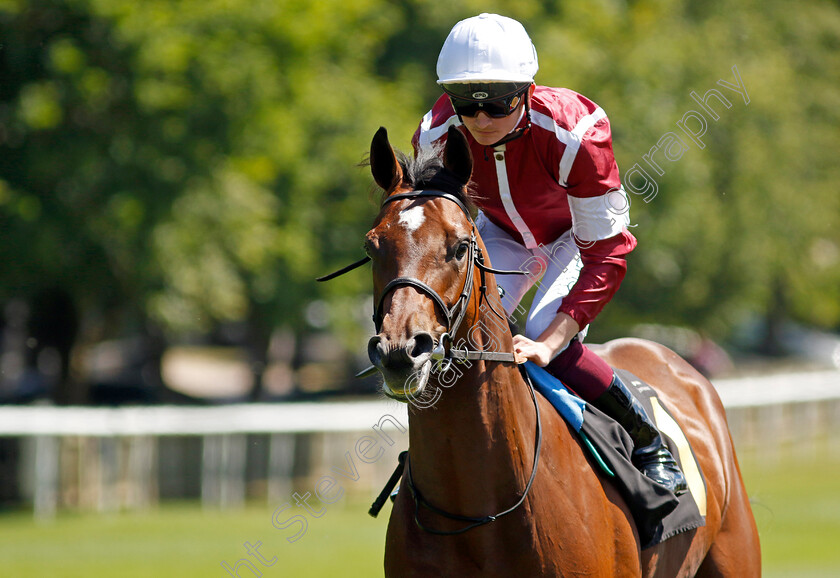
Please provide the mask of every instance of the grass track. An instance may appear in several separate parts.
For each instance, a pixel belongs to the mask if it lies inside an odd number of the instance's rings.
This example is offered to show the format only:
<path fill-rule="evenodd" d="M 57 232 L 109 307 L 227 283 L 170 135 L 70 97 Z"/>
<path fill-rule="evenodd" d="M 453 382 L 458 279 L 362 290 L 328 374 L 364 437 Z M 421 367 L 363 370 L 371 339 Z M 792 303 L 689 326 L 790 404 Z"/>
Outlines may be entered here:
<path fill-rule="evenodd" d="M 762 544 L 763 576 L 767 578 L 837 578 L 840 573 L 840 464 L 837 460 L 818 463 L 814 461 L 805 462 L 787 459 L 771 465 L 761 465 L 758 459 L 751 456 L 744 456 L 741 463 L 743 476 L 749 493 Z"/>
<path fill-rule="evenodd" d="M 298 529 L 297 525 L 283 531 L 275 529 L 271 523 L 272 510 L 266 507 L 251 506 L 241 512 L 205 512 L 196 504 L 167 505 L 147 514 L 127 514 L 108 516 L 62 514 L 54 522 L 43 524 L 34 523 L 29 514 L 3 515 L 0 520 L 0 576 L 75 578 L 117 577 L 122 578 L 199 578 L 231 576 L 220 566 L 223 560 L 232 566 L 241 558 L 255 559 L 247 556 L 243 543 L 262 544 L 258 551 L 268 560 L 277 559 L 273 566 L 260 568 L 265 578 L 340 576 L 381 576 L 381 556 L 387 518 L 375 520 L 366 515 L 366 507 L 363 503 L 335 504 L 319 519 L 311 518 L 307 533 L 293 544 L 284 540 Z M 242 568 L 240 577 L 251 578 L 252 574 Z"/>
<path fill-rule="evenodd" d="M 62 514 L 52 523 L 36 524 L 28 513 L 0 514 L 0 576 L 75 578 L 169 578 L 200 578 L 229 576 L 220 565 L 223 560 L 232 565 L 246 554 L 243 542 L 262 543 L 259 551 L 267 560 L 277 559 L 273 566 L 261 568 L 264 578 L 381 577 L 381 562 L 388 508 L 377 521 L 366 515 L 367 502 L 343 500 L 331 506 L 320 519 L 311 518 L 307 532 L 294 544 L 284 540 L 298 528 L 278 530 L 271 525 L 271 508 L 256 505 L 237 512 L 204 512 L 195 504 L 166 505 L 148 514 L 96 515 Z M 840 575 L 840 462 L 816 463 L 780 462 L 771 466 L 760 466 L 758 460 L 745 455 L 741 462 L 762 539 L 765 578 L 814 578 Z M 252 574 L 243 569 L 239 576 L 250 578 Z"/>

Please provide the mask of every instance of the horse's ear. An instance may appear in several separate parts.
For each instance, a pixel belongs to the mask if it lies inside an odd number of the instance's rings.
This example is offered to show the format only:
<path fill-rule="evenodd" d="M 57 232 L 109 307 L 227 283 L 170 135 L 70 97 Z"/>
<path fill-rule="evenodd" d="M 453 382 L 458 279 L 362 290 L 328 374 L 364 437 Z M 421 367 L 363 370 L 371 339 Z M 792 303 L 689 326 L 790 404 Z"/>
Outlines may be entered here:
<path fill-rule="evenodd" d="M 397 185 L 402 179 L 402 170 L 397 160 L 396 156 L 388 138 L 387 131 L 384 127 L 380 127 L 374 136 L 371 144 L 370 155 L 370 161 L 371 171 L 375 181 L 384 191 L 389 191 Z"/>
<path fill-rule="evenodd" d="M 447 135 L 447 140 L 444 152 L 444 166 L 451 172 L 465 185 L 470 181 L 473 167 L 473 160 L 467 140 L 461 131 L 455 126 L 450 126 Z"/>

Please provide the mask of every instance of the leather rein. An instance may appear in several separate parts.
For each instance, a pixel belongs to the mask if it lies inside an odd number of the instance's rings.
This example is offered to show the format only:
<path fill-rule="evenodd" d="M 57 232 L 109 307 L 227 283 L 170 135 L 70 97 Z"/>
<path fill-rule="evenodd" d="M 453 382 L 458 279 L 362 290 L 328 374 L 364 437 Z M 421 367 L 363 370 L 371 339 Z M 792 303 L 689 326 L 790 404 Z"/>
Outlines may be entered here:
<path fill-rule="evenodd" d="M 426 283 L 414 277 L 399 277 L 392 280 L 385 286 L 374 308 L 373 321 L 378 334 L 381 328 L 384 300 L 389 292 L 400 286 L 410 286 L 428 296 L 444 314 L 447 330 L 440 338 L 432 353 L 432 359 L 448 363 L 478 360 L 517 363 L 513 353 L 463 349 L 458 349 L 452 345 L 452 336 L 456 334 L 465 316 L 472 291 L 475 269 L 479 269 L 480 281 L 479 308 L 483 299 L 495 315 L 506 321 L 506 317 L 498 312 L 487 298 L 485 277 L 486 273 L 501 274 L 527 274 L 522 271 L 497 270 L 487 266 L 477 241 L 474 221 L 464 203 L 453 194 L 431 189 L 421 189 L 389 196 L 383 202 L 382 207 L 397 200 L 425 198 L 443 198 L 456 203 L 466 216 L 472 227 L 468 250 L 468 262 L 470 262 L 462 291 L 453 306 L 448 308 L 442 297 Z M 529 388 L 536 415 L 534 458 L 531 475 L 518 501 L 510 507 L 496 514 L 478 517 L 464 516 L 447 512 L 431 504 L 418 490 L 414 481 L 407 451 L 400 453 L 398 466 L 381 493 L 370 509 L 370 515 L 376 517 L 387 498 L 403 474 L 403 470 L 407 469 L 406 486 L 415 504 L 414 523 L 425 532 L 438 535 L 456 535 L 494 521 L 512 512 L 524 503 L 533 484 L 538 467 L 542 436 L 539 406 L 533 385 L 526 372 L 521 372 Z M 463 527 L 452 531 L 437 530 L 424 525 L 419 518 L 419 511 L 421 506 L 442 517 L 467 524 Z M 317 281 L 327 281 L 359 267 L 370 261 L 370 257 L 366 257 L 331 274 L 318 278 Z"/>

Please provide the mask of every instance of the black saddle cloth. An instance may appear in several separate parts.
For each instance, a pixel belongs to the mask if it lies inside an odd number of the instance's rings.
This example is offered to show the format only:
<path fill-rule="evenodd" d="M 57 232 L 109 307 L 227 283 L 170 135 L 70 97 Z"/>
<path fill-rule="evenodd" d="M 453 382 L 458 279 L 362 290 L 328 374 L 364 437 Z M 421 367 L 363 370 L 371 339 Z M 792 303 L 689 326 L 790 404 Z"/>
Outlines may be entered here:
<path fill-rule="evenodd" d="M 677 534 L 705 525 L 705 518 L 700 511 L 690 485 L 690 490 L 678 497 L 668 490 L 643 475 L 631 462 L 633 443 L 628 433 L 612 419 L 590 404 L 586 404 L 581 432 L 593 443 L 603 461 L 615 475 L 612 480 L 627 502 L 639 532 L 642 549 L 652 547 Z M 644 406 L 650 416 L 661 415 L 668 410 L 659 402 L 657 392 L 634 375 L 624 370 L 616 370 L 622 380 Z M 698 473 L 702 488 L 695 483 L 693 490 L 703 494 L 701 502 L 705 503 L 705 481 L 691 449 L 692 469 Z M 663 431 L 663 438 L 681 468 L 685 471 L 677 443 Z M 655 402 L 659 405 L 655 413 L 653 408 Z"/>

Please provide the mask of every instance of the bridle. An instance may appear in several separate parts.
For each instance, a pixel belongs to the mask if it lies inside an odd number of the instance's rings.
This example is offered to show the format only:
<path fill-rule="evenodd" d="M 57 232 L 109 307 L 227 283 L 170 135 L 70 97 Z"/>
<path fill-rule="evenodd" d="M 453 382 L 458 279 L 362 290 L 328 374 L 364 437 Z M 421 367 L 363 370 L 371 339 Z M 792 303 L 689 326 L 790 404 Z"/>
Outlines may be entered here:
<path fill-rule="evenodd" d="M 450 360 L 463 361 L 482 360 L 516 363 L 513 353 L 463 349 L 457 349 L 452 344 L 452 339 L 457 333 L 466 314 L 472 291 L 475 269 L 479 270 L 480 277 L 479 298 L 479 308 L 484 301 L 498 317 L 506 322 L 505 316 L 499 313 L 487 298 L 486 273 L 505 274 L 525 274 L 521 271 L 505 271 L 493 269 L 485 265 L 483 254 L 477 242 L 475 224 L 466 206 L 453 194 L 435 190 L 416 190 L 410 192 L 395 194 L 385 199 L 383 206 L 398 200 L 425 198 L 444 198 L 456 204 L 462 211 L 470 223 L 471 227 L 467 258 L 468 267 L 462 291 L 453 305 L 449 309 L 440 295 L 432 288 L 421 280 L 411 277 L 399 277 L 392 280 L 384 287 L 374 310 L 373 319 L 377 333 L 379 333 L 383 316 L 383 304 L 389 292 L 400 286 L 410 286 L 427 295 L 443 313 L 446 321 L 446 331 L 441 335 L 435 348 L 432 353 L 432 358 L 439 361 Z"/>
<path fill-rule="evenodd" d="M 475 269 L 479 270 L 480 280 L 479 293 L 479 308 L 484 301 L 493 313 L 506 323 L 506 317 L 497 311 L 491 301 L 487 299 L 486 273 L 523 275 L 528 273 L 518 270 L 497 270 L 486 265 L 483 254 L 477 242 L 475 223 L 466 206 L 457 196 L 443 191 L 432 189 L 421 189 L 389 196 L 382 202 L 382 207 L 399 200 L 426 198 L 444 198 L 456 204 L 462 211 L 471 225 L 471 230 L 467 257 L 468 267 L 463 288 L 458 298 L 452 306 L 448 307 L 442 297 L 431 287 L 419 279 L 412 277 L 397 277 L 385 285 L 374 307 L 373 320 L 376 332 L 379 333 L 384 315 L 383 306 L 387 295 L 398 287 L 410 286 L 429 297 L 443 314 L 446 321 L 446 330 L 439 338 L 432 353 L 432 358 L 437 361 L 450 363 L 454 361 L 462 362 L 482 360 L 515 363 L 514 353 L 477 350 L 471 350 L 466 347 L 459 349 L 453 345 L 452 339 L 457 332 L 465 316 L 472 291 Z M 367 263 L 371 257 L 366 257 L 331 274 L 318 278 L 318 282 L 332 279 Z"/>
<path fill-rule="evenodd" d="M 383 307 L 386 296 L 397 287 L 406 286 L 413 287 L 430 298 L 445 316 L 446 330 L 441 336 L 432 353 L 433 359 L 449 364 L 453 361 L 464 362 L 472 360 L 479 360 L 517 363 L 513 353 L 463 349 L 457 349 L 452 344 L 452 336 L 456 334 L 466 314 L 473 288 L 474 273 L 477 268 L 480 276 L 479 307 L 484 300 L 493 313 L 506 322 L 506 318 L 495 309 L 486 294 L 486 273 L 501 274 L 527 274 L 522 271 L 497 270 L 487 266 L 477 241 L 475 224 L 466 206 L 454 194 L 432 189 L 421 189 L 389 196 L 383 202 L 382 207 L 397 200 L 425 198 L 443 198 L 453 202 L 462 210 L 471 225 L 467 261 L 469 265 L 461 293 L 453 305 L 448 307 L 442 297 L 429 285 L 415 277 L 397 277 L 386 284 L 374 307 L 373 321 L 378 334 L 384 316 Z M 464 516 L 447 512 L 428 502 L 418 490 L 414 481 L 407 451 L 401 453 L 397 468 L 368 513 L 375 517 L 403 474 L 403 469 L 407 470 L 406 486 L 415 504 L 414 515 L 415 524 L 424 531 L 438 535 L 456 535 L 494 521 L 514 511 L 524 503 L 533 484 L 538 467 L 542 436 L 539 406 L 533 385 L 526 372 L 522 370 L 522 375 L 528 384 L 536 415 L 534 458 L 531 475 L 518 501 L 512 506 L 496 514 L 479 517 Z M 421 506 L 440 516 L 468 524 L 456 530 L 446 531 L 427 527 L 420 521 L 419 512 Z M 318 278 L 317 281 L 326 281 L 352 270 L 370 261 L 370 257 L 366 257 L 331 274 Z"/>

